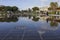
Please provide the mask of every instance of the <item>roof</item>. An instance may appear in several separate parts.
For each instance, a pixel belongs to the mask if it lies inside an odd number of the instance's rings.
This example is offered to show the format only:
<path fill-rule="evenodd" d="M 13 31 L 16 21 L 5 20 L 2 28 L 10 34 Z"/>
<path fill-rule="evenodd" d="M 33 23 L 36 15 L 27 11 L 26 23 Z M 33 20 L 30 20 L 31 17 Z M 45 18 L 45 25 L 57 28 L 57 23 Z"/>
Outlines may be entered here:
<path fill-rule="evenodd" d="M 60 7 L 59 7 L 57 8 L 56 9 L 56 10 L 60 10 Z M 52 10 L 52 8 L 48 8 L 48 10 Z"/>
<path fill-rule="evenodd" d="M 60 6 L 59 8 L 56 9 L 59 10 L 60 10 Z"/>

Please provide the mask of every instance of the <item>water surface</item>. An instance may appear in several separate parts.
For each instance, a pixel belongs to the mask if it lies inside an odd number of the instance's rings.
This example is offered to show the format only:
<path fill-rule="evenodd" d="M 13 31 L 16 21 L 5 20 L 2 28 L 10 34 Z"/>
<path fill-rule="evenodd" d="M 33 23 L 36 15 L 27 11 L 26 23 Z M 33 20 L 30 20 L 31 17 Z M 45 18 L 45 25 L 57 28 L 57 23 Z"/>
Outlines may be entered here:
<path fill-rule="evenodd" d="M 60 23 L 58 22 L 45 20 L 40 18 L 34 18 L 30 17 L 32 18 L 28 17 L 19 17 L 19 18 L 12 20 L 8 20 L 10 21 L 6 20 L 2 21 L 0 19 L 0 40 L 60 40 Z"/>

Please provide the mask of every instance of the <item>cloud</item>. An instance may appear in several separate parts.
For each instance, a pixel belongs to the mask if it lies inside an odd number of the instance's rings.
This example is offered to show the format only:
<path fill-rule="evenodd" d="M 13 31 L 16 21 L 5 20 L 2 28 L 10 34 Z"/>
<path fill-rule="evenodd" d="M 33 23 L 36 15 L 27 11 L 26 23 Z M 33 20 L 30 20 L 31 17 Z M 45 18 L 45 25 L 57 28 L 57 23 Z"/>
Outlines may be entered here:
<path fill-rule="evenodd" d="M 60 0 L 39 0 L 42 2 L 49 2 L 47 1 L 55 2 L 59 2 Z"/>
<path fill-rule="evenodd" d="M 45 2 L 49 0 L 40 0 L 41 2 Z"/>

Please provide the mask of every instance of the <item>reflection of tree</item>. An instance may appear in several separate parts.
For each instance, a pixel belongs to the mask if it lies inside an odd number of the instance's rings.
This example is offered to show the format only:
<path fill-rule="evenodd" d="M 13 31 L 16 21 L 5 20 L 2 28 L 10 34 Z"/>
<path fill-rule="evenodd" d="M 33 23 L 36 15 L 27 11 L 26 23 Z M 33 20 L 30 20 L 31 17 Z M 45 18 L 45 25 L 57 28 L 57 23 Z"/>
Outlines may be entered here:
<path fill-rule="evenodd" d="M 29 15 L 28 17 L 30 20 L 31 16 L 31 15 Z"/>
<path fill-rule="evenodd" d="M 1 17 L 0 22 L 15 22 L 19 20 L 16 18 L 2 18 Z"/>
<path fill-rule="evenodd" d="M 39 18 L 38 18 L 34 16 L 33 15 L 33 19 L 31 20 L 35 21 L 39 21 Z"/>
<path fill-rule="evenodd" d="M 58 26 L 58 23 L 54 21 L 51 21 L 50 24 L 52 26 Z"/>
<path fill-rule="evenodd" d="M 46 20 L 47 24 L 49 20 L 47 18 Z"/>

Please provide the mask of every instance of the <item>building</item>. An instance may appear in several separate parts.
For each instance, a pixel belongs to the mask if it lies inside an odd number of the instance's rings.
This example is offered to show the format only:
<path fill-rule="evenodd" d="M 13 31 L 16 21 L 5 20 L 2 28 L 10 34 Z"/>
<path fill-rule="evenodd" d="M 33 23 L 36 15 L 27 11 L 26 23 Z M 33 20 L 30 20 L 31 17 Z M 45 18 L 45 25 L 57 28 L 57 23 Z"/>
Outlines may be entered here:
<path fill-rule="evenodd" d="M 40 11 L 48 11 L 48 6 L 44 7 L 40 7 Z"/>
<path fill-rule="evenodd" d="M 40 7 L 40 16 L 47 16 L 48 8 L 48 6 L 44 6 L 46 7 Z"/>
<path fill-rule="evenodd" d="M 59 7 L 54 10 L 51 9 L 53 8 L 48 8 L 49 10 L 47 11 L 52 12 L 56 12 L 54 14 L 48 15 L 54 17 L 56 19 L 60 19 L 60 7 Z"/>

